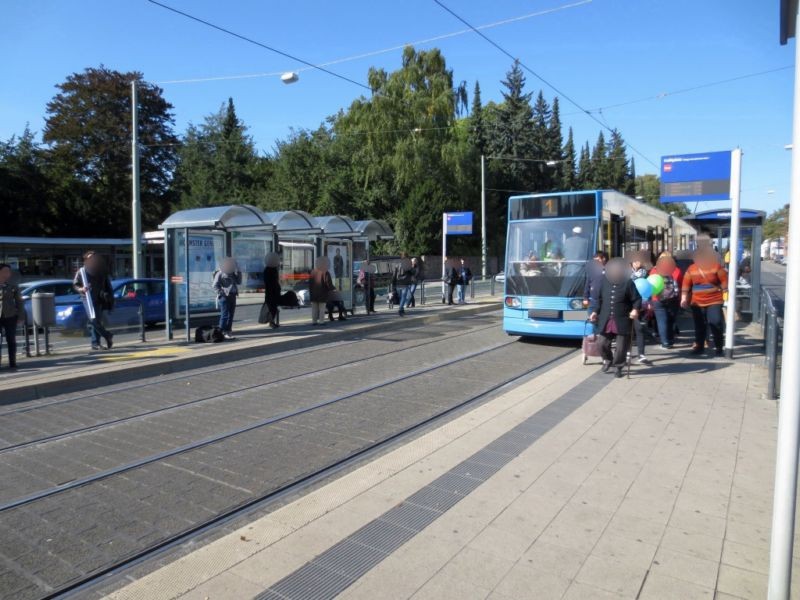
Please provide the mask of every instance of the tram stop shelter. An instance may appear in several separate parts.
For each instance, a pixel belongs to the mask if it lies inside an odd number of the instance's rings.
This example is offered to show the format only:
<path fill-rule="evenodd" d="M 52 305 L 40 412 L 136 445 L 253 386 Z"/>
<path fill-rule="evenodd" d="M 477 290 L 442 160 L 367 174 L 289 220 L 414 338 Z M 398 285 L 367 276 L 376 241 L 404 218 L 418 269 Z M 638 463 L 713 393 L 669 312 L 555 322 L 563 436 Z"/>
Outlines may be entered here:
<path fill-rule="evenodd" d="M 740 240 L 738 249 L 729 249 L 731 218 L 731 210 L 710 210 L 693 214 L 682 218 L 689 223 L 700 233 L 706 233 L 713 238 L 720 253 L 724 256 L 728 249 L 732 260 L 738 260 L 740 280 L 737 284 L 737 302 L 738 312 L 746 319 L 760 319 L 760 284 L 761 266 L 760 262 L 763 225 L 766 218 L 766 212 L 752 209 L 740 209 Z"/>
<path fill-rule="evenodd" d="M 275 227 L 267 215 L 255 207 L 247 205 L 228 205 L 184 210 L 174 213 L 159 226 L 165 233 L 164 251 L 166 290 L 166 331 L 168 339 L 172 339 L 174 327 L 181 323 L 185 329 L 187 341 L 191 341 L 192 319 L 205 319 L 217 313 L 216 296 L 212 288 L 213 275 L 227 255 L 236 260 L 242 273 L 241 295 L 255 294 L 263 289 L 264 256 L 275 249 Z"/>
<path fill-rule="evenodd" d="M 360 220 L 353 223 L 356 233 L 353 239 L 353 273 L 357 276 L 361 269 L 364 262 L 371 259 L 371 245 L 379 241 L 393 240 L 395 236 L 393 231 L 389 225 L 384 220 Z M 363 289 L 356 287 L 354 295 L 354 307 L 362 306 L 366 306 L 366 297 Z M 375 269 L 376 265 L 371 265 L 374 274 Z"/>

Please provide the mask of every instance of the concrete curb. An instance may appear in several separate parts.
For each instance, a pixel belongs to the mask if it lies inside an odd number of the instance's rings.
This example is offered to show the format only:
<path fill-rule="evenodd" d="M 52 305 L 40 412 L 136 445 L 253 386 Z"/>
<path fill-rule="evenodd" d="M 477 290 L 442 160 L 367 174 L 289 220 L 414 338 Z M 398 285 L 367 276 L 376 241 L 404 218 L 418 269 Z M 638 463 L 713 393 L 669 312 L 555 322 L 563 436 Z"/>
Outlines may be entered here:
<path fill-rule="evenodd" d="M 4 386 L 0 391 L 0 406 L 14 404 L 60 394 L 83 391 L 89 389 L 154 377 L 287 351 L 310 347 L 318 344 L 347 339 L 364 333 L 397 329 L 411 325 L 417 326 L 497 310 L 502 306 L 497 302 L 470 305 L 456 309 L 435 309 L 429 313 L 417 316 L 410 315 L 403 319 L 383 320 L 330 332 L 320 333 L 300 338 L 289 336 L 285 339 L 276 339 L 274 334 L 254 342 L 246 339 L 239 343 L 202 346 L 205 351 L 198 349 L 184 355 L 167 358 L 140 360 L 136 364 L 102 365 L 85 372 L 72 374 L 54 373 L 52 378 L 41 380 L 46 374 L 36 375 L 38 381 L 25 382 L 4 381 Z M 185 342 L 177 345 L 186 346 Z"/>

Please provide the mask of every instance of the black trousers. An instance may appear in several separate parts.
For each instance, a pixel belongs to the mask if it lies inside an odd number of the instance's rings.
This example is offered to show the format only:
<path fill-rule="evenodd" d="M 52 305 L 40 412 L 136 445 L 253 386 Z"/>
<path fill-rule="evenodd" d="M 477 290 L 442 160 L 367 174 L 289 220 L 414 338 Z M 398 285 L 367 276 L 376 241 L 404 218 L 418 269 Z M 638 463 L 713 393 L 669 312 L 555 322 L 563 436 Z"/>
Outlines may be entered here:
<path fill-rule="evenodd" d="M 12 368 L 16 367 L 16 353 L 17 349 L 16 340 L 16 335 L 17 317 L 0 318 L 0 333 L 5 341 L 8 349 L 9 364 Z M 0 357 L 2 353 L 2 348 L 0 348 Z"/>
<path fill-rule="evenodd" d="M 454 292 L 456 287 L 456 284 L 448 284 L 447 304 L 450 305 L 454 304 L 453 297 Z"/>
<path fill-rule="evenodd" d="M 695 329 L 695 345 L 699 348 L 704 348 L 708 333 L 708 329 L 710 329 L 714 340 L 715 348 L 722 350 L 724 343 L 724 334 L 725 324 L 722 305 L 718 304 L 705 307 L 691 305 Z"/>
<path fill-rule="evenodd" d="M 630 335 L 615 334 L 609 333 L 603 333 L 601 336 L 601 350 L 604 361 L 609 361 L 612 367 L 622 367 L 626 365 L 627 361 L 627 356 L 630 346 Z M 612 354 L 612 341 L 616 339 L 616 346 Z"/>

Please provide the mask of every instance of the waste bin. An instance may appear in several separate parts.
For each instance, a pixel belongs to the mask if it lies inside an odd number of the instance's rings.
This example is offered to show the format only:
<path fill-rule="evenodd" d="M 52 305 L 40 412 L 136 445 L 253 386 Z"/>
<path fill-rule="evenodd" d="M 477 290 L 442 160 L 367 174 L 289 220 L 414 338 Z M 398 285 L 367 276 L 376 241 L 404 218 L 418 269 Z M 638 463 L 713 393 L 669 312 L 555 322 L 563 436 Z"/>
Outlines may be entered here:
<path fill-rule="evenodd" d="M 31 296 L 32 310 L 32 315 L 35 326 L 40 327 L 50 327 L 56 325 L 55 297 L 55 293 L 35 293 Z"/>

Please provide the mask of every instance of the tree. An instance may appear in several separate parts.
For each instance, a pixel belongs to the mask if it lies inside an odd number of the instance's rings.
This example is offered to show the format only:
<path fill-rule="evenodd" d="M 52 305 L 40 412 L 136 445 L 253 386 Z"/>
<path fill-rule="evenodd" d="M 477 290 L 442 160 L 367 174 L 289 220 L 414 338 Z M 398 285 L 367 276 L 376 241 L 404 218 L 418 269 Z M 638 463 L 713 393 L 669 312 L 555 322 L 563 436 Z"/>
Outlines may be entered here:
<path fill-rule="evenodd" d="M 593 188 L 593 184 L 594 178 L 591 157 L 588 143 L 587 141 L 581 149 L 578 167 L 578 173 L 577 178 L 580 189 L 589 190 Z"/>
<path fill-rule="evenodd" d="M 125 236 L 130 234 L 131 170 L 131 82 L 136 80 L 138 87 L 138 102 L 142 219 L 144 227 L 155 228 L 170 211 L 170 186 L 175 165 L 178 141 L 173 132 L 172 106 L 163 98 L 161 89 L 142 80 L 142 74 L 138 72 L 121 73 L 101 66 L 70 75 L 56 87 L 60 90 L 48 104 L 43 140 L 48 146 L 46 153 L 47 173 L 52 181 L 54 219 L 59 225 L 60 230 L 75 235 Z"/>
<path fill-rule="evenodd" d="M 617 129 L 612 130 L 607 156 L 608 162 L 607 168 L 609 173 L 609 179 L 606 186 L 624 193 L 628 187 L 628 183 L 630 174 L 626 150 L 626 145 L 621 135 Z"/>
<path fill-rule="evenodd" d="M 564 161 L 561 170 L 561 188 L 566 191 L 571 191 L 577 189 L 578 184 L 577 175 L 577 161 L 572 128 L 569 127 L 567 141 L 563 149 L 562 155 Z"/>
<path fill-rule="evenodd" d="M 651 174 L 645 174 L 636 177 L 634 187 L 634 194 L 636 198 L 663 211 L 672 213 L 676 216 L 681 217 L 690 214 L 690 212 L 684 203 L 671 203 L 667 205 L 661 203 L 660 198 L 660 179 L 657 175 Z"/>
<path fill-rule="evenodd" d="M 0 231 L 3 235 L 39 235 L 52 232 L 51 227 L 53 223 L 49 213 L 50 203 L 49 182 L 43 171 L 42 153 L 31 131 L 27 125 L 19 137 L 13 136 L 7 141 L 0 142 L 0 212 L 3 216 Z"/>
<path fill-rule="evenodd" d="M 613 187 L 611 167 L 607 152 L 607 148 L 603 132 L 601 131 L 593 148 L 591 154 L 591 174 L 592 172 L 591 186 L 596 189 L 605 189 Z"/>
<path fill-rule="evenodd" d="M 548 174 L 549 184 L 548 189 L 556 189 L 561 188 L 565 177 L 565 170 L 568 164 L 560 162 L 565 158 L 564 151 L 565 150 L 560 117 L 560 107 L 558 97 L 554 97 L 547 127 L 547 132 L 545 144 L 545 160 L 553 160 L 560 161 L 553 167 L 545 167 L 549 170 Z M 573 147 L 573 163 L 572 167 L 574 170 L 574 144 Z"/>
<path fill-rule="evenodd" d="M 237 116 L 232 98 L 228 98 L 227 105 L 222 106 L 219 111 L 206 117 L 201 126 L 190 125 L 180 152 L 175 184 L 179 197 L 179 205 L 184 208 L 232 203 L 254 203 L 257 186 L 261 184 L 259 180 L 261 158 L 257 154 L 253 141 L 247 134 L 247 128 Z"/>
<path fill-rule="evenodd" d="M 483 109 L 481 101 L 481 91 L 479 83 L 476 81 L 474 88 L 471 113 L 470 118 L 471 125 L 470 142 L 476 149 L 480 155 L 485 155 L 487 150 L 487 136 L 486 127 L 484 122 Z"/>
<path fill-rule="evenodd" d="M 764 239 L 786 238 L 788 234 L 788 226 L 790 205 L 786 204 L 781 208 L 771 213 L 764 222 L 763 231 L 763 235 Z"/>

